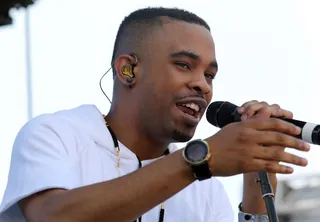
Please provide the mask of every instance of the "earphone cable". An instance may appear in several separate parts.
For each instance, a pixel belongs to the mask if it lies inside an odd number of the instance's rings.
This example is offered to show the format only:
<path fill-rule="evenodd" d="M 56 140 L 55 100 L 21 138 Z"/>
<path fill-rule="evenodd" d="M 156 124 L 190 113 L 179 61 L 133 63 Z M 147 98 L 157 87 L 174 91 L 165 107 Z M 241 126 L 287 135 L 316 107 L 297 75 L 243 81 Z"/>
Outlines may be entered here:
<path fill-rule="evenodd" d="M 103 89 L 102 84 L 102 80 L 106 75 L 112 68 L 111 66 L 102 76 L 100 79 L 99 84 L 100 88 L 102 92 L 108 100 L 110 103 L 111 105 L 111 100 L 110 99 Z"/>

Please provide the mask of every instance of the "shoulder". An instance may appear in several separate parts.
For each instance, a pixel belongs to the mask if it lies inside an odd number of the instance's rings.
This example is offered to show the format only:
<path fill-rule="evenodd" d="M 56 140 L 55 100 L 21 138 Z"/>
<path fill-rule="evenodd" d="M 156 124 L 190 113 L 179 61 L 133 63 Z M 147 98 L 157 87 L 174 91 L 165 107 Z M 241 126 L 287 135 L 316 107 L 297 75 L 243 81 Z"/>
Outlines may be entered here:
<path fill-rule="evenodd" d="M 40 125 L 43 125 L 55 127 L 63 127 L 67 126 L 80 127 L 86 125 L 92 125 L 93 119 L 96 119 L 96 121 L 102 118 L 102 115 L 96 106 L 92 105 L 82 105 L 77 107 L 69 109 L 62 110 L 52 113 L 47 113 L 39 115 L 33 118 L 26 123 L 21 129 L 36 129 L 34 128 Z"/>
<path fill-rule="evenodd" d="M 76 140 L 81 137 L 81 133 L 96 135 L 92 129 L 98 121 L 103 128 L 102 116 L 96 106 L 85 105 L 71 109 L 59 111 L 54 113 L 43 114 L 33 118 L 25 124 L 17 134 L 13 147 L 7 185 L 0 208 L 0 221 L 3 221 L 5 217 L 13 218 L 17 215 L 16 221 L 22 221 L 22 215 L 17 206 L 17 202 L 26 197 L 43 190 L 50 188 L 71 189 L 79 185 L 80 177 L 78 162 L 78 153 L 81 148 L 77 147 L 77 143 L 82 144 Z"/>
<path fill-rule="evenodd" d="M 70 134 L 74 133 L 76 131 L 80 132 L 83 131 L 90 132 L 90 128 L 95 127 L 97 121 L 101 121 L 102 115 L 98 109 L 93 105 L 83 105 L 78 107 L 70 109 L 65 110 L 61 110 L 54 113 L 48 113 L 37 116 L 30 120 L 24 125 L 22 127 L 18 133 L 16 139 L 15 144 L 21 140 L 24 142 L 33 141 L 33 142 L 38 139 L 45 140 L 43 139 L 58 138 L 64 140 L 70 138 Z"/>

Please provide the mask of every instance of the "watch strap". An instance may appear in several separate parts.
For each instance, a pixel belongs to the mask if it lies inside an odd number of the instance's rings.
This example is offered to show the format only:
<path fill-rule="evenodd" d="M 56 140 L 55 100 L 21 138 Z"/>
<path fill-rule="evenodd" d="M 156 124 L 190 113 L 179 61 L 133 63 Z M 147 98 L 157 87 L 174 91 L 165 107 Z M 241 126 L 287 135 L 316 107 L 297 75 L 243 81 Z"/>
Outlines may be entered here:
<path fill-rule="evenodd" d="M 209 165 L 207 161 L 204 161 L 204 162 L 198 165 L 192 165 L 192 169 L 195 177 L 200 181 L 211 178 L 212 177 Z"/>

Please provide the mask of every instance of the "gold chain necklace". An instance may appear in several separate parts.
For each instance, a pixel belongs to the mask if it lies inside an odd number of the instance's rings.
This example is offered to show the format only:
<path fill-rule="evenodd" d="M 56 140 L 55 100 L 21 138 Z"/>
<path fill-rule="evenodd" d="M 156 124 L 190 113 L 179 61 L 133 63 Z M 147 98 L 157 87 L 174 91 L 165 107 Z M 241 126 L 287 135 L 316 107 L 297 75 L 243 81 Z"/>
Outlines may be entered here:
<path fill-rule="evenodd" d="M 110 133 L 112 137 L 116 153 L 116 157 L 117 161 L 116 164 L 116 168 L 118 172 L 118 177 L 122 176 L 121 175 L 120 168 L 120 150 L 117 138 L 115 134 L 111 128 L 108 124 L 106 120 L 106 116 L 103 115 L 103 116 L 105 123 L 106 126 Z M 164 220 L 164 215 L 165 211 L 164 204 L 163 202 L 160 207 L 159 222 L 163 222 Z M 137 155 L 137 158 L 139 162 L 139 168 L 143 167 L 140 160 Z M 142 222 L 142 217 L 140 216 L 138 220 L 139 220 L 139 222 Z M 169 152 L 168 148 L 165 153 L 167 155 Z M 137 220 L 135 221 L 136 222 Z"/>

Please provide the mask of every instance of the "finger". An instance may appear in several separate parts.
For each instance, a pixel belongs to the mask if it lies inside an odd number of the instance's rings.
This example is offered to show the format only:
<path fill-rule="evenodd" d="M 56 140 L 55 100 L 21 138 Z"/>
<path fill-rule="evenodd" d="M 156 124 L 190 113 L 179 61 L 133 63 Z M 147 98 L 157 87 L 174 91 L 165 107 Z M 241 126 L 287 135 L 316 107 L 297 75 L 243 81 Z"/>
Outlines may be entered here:
<path fill-rule="evenodd" d="M 257 119 L 267 118 L 271 117 L 273 110 L 273 108 L 269 106 L 265 107 L 264 107 L 257 111 L 257 113 L 253 116 L 252 117 L 252 118 Z"/>
<path fill-rule="evenodd" d="M 293 113 L 290 111 L 283 109 L 276 109 L 274 110 L 273 110 L 271 115 L 275 117 L 282 117 L 290 119 L 294 118 L 293 117 Z"/>
<path fill-rule="evenodd" d="M 238 124 L 245 124 L 247 127 L 252 128 L 256 130 L 265 131 L 275 131 L 284 133 L 292 135 L 299 135 L 301 132 L 301 128 L 298 127 L 293 124 L 280 119 L 274 118 L 269 118 L 265 119 L 258 120 L 254 119 L 251 119 L 245 122 L 241 122 Z"/>
<path fill-rule="evenodd" d="M 255 159 L 254 158 L 253 163 L 256 167 L 256 171 L 265 171 L 269 173 L 274 173 L 289 174 L 293 173 L 294 170 L 291 167 L 280 164 L 273 161 L 264 160 L 260 159 Z"/>
<path fill-rule="evenodd" d="M 265 108 L 269 107 L 269 104 L 265 102 L 260 102 L 256 103 L 249 103 L 244 110 L 242 117 L 243 120 L 250 118 L 254 115 L 258 113 L 263 110 L 268 112 L 268 116 L 269 118 L 271 114 L 271 110 Z"/>
<path fill-rule="evenodd" d="M 241 107 L 245 109 L 253 104 L 258 103 L 260 102 L 256 100 L 252 100 L 250 101 L 249 101 L 241 105 Z"/>
<path fill-rule="evenodd" d="M 282 150 L 284 152 L 286 148 L 287 147 L 279 146 L 265 146 L 261 145 L 261 148 L 264 148 L 275 147 L 279 150 Z M 278 163 L 281 161 L 276 161 Z"/>
<path fill-rule="evenodd" d="M 256 103 L 260 103 L 256 100 L 251 100 L 253 101 L 249 101 L 245 103 L 238 108 L 238 112 L 241 114 L 243 114 L 244 111 L 250 106 Z"/>
<path fill-rule="evenodd" d="M 253 136 L 253 139 L 259 144 L 270 146 L 277 146 L 288 147 L 303 151 L 309 151 L 310 149 L 310 145 L 302 140 L 293 137 L 289 135 L 287 135 L 283 133 L 272 131 L 256 131 L 257 135 Z"/>
<path fill-rule="evenodd" d="M 260 109 L 254 117 L 255 118 L 268 118 L 276 111 L 280 109 L 281 109 L 279 105 L 277 104 L 274 104 L 270 105 L 266 105 L 264 108 Z"/>
<path fill-rule="evenodd" d="M 279 150 L 285 151 L 286 147 L 282 146 L 270 146 L 262 145 L 259 147 L 266 149 L 268 149 L 270 147 L 274 147 L 278 149 Z"/>
<path fill-rule="evenodd" d="M 284 152 L 284 147 L 278 146 L 273 146 L 269 147 L 260 147 L 260 149 L 257 149 L 255 153 L 256 158 L 267 160 L 270 160 L 278 162 L 283 162 L 292 164 L 300 166 L 307 166 L 308 162 L 306 159 L 292 154 L 290 153 Z"/>

